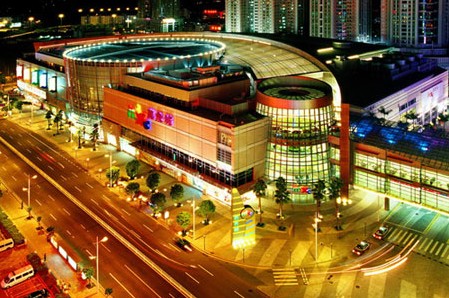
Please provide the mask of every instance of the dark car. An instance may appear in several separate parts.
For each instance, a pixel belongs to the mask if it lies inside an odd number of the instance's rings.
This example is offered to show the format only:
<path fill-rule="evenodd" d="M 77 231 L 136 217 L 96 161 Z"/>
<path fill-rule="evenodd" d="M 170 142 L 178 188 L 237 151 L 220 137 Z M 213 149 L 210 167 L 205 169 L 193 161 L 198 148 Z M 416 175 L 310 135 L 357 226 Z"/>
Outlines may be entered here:
<path fill-rule="evenodd" d="M 176 244 L 182 249 L 186 251 L 192 252 L 193 250 L 191 245 L 189 241 L 183 238 L 179 238 L 176 240 Z"/>
<path fill-rule="evenodd" d="M 389 227 L 384 225 L 384 226 L 379 227 L 379 228 L 373 235 L 373 237 L 380 240 L 384 239 L 384 237 L 388 234 L 390 230 Z"/>
<path fill-rule="evenodd" d="M 370 247 L 370 243 L 366 241 L 362 241 L 356 245 L 353 249 L 352 252 L 357 255 L 359 256 L 366 252 L 369 248 Z"/>
<path fill-rule="evenodd" d="M 47 289 L 40 289 L 42 290 L 38 290 L 31 293 L 26 296 L 26 298 L 42 298 L 49 297 L 49 293 Z"/>

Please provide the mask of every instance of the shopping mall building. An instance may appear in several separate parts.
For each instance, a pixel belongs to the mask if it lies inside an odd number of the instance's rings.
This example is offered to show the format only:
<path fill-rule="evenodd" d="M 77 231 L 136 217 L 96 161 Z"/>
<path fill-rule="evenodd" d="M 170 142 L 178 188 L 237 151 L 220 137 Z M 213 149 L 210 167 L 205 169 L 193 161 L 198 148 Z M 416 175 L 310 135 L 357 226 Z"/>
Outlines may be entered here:
<path fill-rule="evenodd" d="M 310 44 L 299 46 L 260 37 L 202 32 L 121 36 L 36 43 L 34 56 L 17 60 L 17 84 L 24 94 L 36 104 L 44 103 L 47 108 L 64 111 L 66 118 L 78 128 L 100 124 L 102 140 L 197 188 L 223 202 L 229 203 L 232 187 L 246 194 L 260 177 L 270 182 L 281 176 L 287 180 L 295 203 L 313 202 L 311 188 L 320 178 L 327 181 L 333 176 L 340 176 L 345 183 L 341 195 L 347 197 L 349 187 L 358 186 L 377 192 L 383 197 L 389 197 L 449 212 L 449 155 L 444 152 L 449 140 L 440 136 L 442 123 L 435 132 L 410 130 L 396 123 L 412 110 L 417 116 L 415 128 L 435 121 L 440 113 L 446 112 L 448 101 L 448 72 L 438 67 L 435 62 L 420 55 L 398 53 L 387 47 L 367 48 L 329 41 L 310 50 Z M 343 83 L 343 71 L 354 69 L 355 65 L 368 73 L 367 79 L 372 83 L 388 77 L 390 87 L 375 85 L 377 93 L 366 88 L 364 96 L 352 97 L 357 86 Z M 390 112 L 383 115 L 377 113 L 382 107 Z"/>

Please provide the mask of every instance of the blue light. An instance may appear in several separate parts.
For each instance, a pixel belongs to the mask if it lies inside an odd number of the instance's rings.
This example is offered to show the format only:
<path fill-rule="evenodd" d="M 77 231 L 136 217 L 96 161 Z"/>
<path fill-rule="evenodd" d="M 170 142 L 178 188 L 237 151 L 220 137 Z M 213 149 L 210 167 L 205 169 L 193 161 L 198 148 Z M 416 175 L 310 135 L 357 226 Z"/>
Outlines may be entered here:
<path fill-rule="evenodd" d="M 389 138 L 388 143 L 392 144 L 396 144 L 396 141 L 395 141 L 391 139 L 390 140 Z"/>

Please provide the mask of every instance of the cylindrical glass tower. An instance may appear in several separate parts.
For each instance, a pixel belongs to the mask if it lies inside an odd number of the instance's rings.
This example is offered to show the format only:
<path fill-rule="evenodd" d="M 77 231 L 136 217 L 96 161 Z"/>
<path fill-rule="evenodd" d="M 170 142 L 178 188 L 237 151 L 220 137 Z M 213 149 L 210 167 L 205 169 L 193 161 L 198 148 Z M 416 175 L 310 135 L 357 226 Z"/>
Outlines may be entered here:
<path fill-rule="evenodd" d="M 270 138 L 268 144 L 265 176 L 270 180 L 274 180 L 281 176 L 287 181 L 294 192 L 299 192 L 313 188 L 313 184 L 320 179 L 329 181 L 330 169 L 328 137 L 330 127 L 334 121 L 334 113 L 332 103 L 332 88 L 322 81 L 306 77 L 284 77 L 264 80 L 259 84 L 256 96 L 257 100 L 257 112 L 271 118 Z"/>

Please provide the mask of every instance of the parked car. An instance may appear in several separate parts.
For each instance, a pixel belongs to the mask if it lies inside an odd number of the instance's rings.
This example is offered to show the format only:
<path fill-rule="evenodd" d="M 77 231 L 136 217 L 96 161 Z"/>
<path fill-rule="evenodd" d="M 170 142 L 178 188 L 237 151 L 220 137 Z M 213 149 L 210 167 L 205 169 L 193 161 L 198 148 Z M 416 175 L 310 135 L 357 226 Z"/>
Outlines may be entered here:
<path fill-rule="evenodd" d="M 183 238 L 179 238 L 176 240 L 176 244 L 182 249 L 186 251 L 192 252 L 193 250 L 193 249 L 189 241 Z"/>
<path fill-rule="evenodd" d="M 388 226 L 384 225 L 380 227 L 379 228 L 372 236 L 377 239 L 381 240 L 385 238 L 385 236 L 389 233 L 390 229 Z"/>
<path fill-rule="evenodd" d="M 44 288 L 33 292 L 29 294 L 26 298 L 44 298 L 49 297 L 49 293 L 47 289 Z"/>
<path fill-rule="evenodd" d="M 370 247 L 370 243 L 366 241 L 362 241 L 356 245 L 353 249 L 352 252 L 357 255 L 359 256 L 366 252 Z"/>

